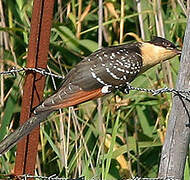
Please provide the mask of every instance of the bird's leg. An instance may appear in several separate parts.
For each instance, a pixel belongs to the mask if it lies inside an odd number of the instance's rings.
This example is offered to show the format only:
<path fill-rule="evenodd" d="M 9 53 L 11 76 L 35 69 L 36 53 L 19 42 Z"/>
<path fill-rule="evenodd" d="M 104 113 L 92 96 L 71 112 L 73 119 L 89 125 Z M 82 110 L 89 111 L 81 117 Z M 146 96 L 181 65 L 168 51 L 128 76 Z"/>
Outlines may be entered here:
<path fill-rule="evenodd" d="M 120 91 L 125 94 L 129 94 L 129 89 L 130 91 L 129 86 L 129 84 L 127 82 L 127 84 L 119 88 Z"/>

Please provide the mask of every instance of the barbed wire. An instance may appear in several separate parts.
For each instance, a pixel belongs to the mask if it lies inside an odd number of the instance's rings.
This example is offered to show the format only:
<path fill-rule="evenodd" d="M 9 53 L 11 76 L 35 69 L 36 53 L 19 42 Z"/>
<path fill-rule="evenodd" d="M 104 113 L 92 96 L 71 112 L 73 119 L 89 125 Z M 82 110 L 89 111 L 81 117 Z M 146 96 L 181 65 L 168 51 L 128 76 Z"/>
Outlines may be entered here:
<path fill-rule="evenodd" d="M 67 178 L 60 178 L 55 174 L 48 177 L 44 176 L 35 176 L 27 174 L 25 174 L 18 177 L 21 179 L 26 180 L 32 178 L 43 180 L 85 180 L 85 177 L 84 176 L 77 178 L 73 179 Z"/>
<path fill-rule="evenodd" d="M 151 93 L 153 96 L 164 93 L 174 93 L 172 94 L 177 95 L 185 99 L 186 100 L 190 101 L 190 90 L 178 90 L 173 88 L 163 87 L 165 88 L 155 89 L 148 89 L 144 88 L 134 87 L 129 84 L 127 84 L 125 91 L 128 94 L 130 90 L 135 90 L 143 92 Z M 49 76 L 60 79 L 64 79 L 66 77 L 58 75 L 41 68 L 28 68 L 22 67 L 24 68 L 16 69 L 14 66 L 13 68 L 7 71 L 0 72 L 0 75 L 11 75 L 16 76 L 18 73 L 23 72 L 32 71 L 38 73 L 39 73 L 45 76 Z"/>
<path fill-rule="evenodd" d="M 170 88 L 166 87 L 154 90 L 155 89 L 148 89 L 144 88 L 134 87 L 130 85 L 127 85 L 127 87 L 126 91 L 129 90 L 129 91 L 131 90 L 135 90 L 143 92 L 151 93 L 153 96 L 164 93 L 173 93 L 175 95 L 181 96 L 183 98 L 189 101 L 190 101 L 190 97 L 188 97 L 190 94 L 190 90 L 177 90 L 173 88 Z M 185 95 L 186 94 L 188 95 Z"/>
<path fill-rule="evenodd" d="M 43 180 L 85 180 L 85 177 L 84 176 L 77 178 L 72 179 L 66 178 L 60 178 L 55 174 L 48 177 L 44 176 L 37 176 L 25 174 L 18 177 L 21 179 L 26 180 L 30 178 L 33 178 Z M 129 179 L 123 178 L 120 180 L 179 180 L 179 179 L 172 177 L 165 177 L 161 178 L 163 177 L 157 178 L 147 178 L 136 177 Z M 100 178 L 96 177 L 94 177 L 89 180 L 100 180 Z"/>
<path fill-rule="evenodd" d="M 47 70 L 40 68 L 28 68 L 22 67 L 24 68 L 17 69 L 14 67 L 9 70 L 7 71 L 0 72 L 0 75 L 11 75 L 16 76 L 18 73 L 23 72 L 32 71 L 38 73 L 39 73 L 45 76 L 49 76 L 54 77 L 60 79 L 64 79 L 64 76 L 62 76 L 55 74 L 51 72 L 48 72 Z"/>
<path fill-rule="evenodd" d="M 161 178 L 163 177 L 157 178 L 143 178 L 139 177 L 135 177 L 131 179 L 121 179 L 124 180 L 181 180 L 173 177 L 165 177 Z"/>

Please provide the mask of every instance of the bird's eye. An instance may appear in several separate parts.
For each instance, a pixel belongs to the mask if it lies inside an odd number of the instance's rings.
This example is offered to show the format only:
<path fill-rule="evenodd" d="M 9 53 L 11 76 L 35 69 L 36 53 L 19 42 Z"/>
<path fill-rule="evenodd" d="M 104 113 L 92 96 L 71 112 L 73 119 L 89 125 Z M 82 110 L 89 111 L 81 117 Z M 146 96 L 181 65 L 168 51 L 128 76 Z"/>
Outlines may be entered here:
<path fill-rule="evenodd" d="M 162 45 L 167 48 L 168 47 L 170 47 L 170 44 L 166 42 L 163 42 Z"/>
<path fill-rule="evenodd" d="M 163 44 L 162 44 L 166 49 L 171 50 L 175 49 L 176 48 L 175 45 L 169 44 L 171 43 L 163 42 Z"/>

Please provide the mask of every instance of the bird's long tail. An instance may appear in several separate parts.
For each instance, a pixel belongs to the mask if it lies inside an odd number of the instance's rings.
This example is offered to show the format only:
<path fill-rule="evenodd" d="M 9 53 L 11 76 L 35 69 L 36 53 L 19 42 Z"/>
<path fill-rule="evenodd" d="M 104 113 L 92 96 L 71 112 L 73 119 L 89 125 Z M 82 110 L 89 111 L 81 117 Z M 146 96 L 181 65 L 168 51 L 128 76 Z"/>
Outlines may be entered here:
<path fill-rule="evenodd" d="M 0 142 L 0 155 L 4 154 L 6 152 L 12 148 L 12 147 L 16 145 L 19 140 L 24 136 L 28 135 L 33 129 L 43 121 L 50 115 L 52 111 L 46 111 L 42 112 L 33 116 L 30 118 L 22 125 L 12 133 L 10 134 L 4 139 Z"/>
<path fill-rule="evenodd" d="M 91 91 L 84 91 L 79 88 L 81 87 L 71 86 L 71 85 L 67 87 L 63 86 L 58 92 L 48 98 L 38 106 L 34 109 L 34 115 L 26 121 L 26 122 L 0 142 L 0 155 L 4 154 L 7 151 L 17 144 L 18 141 L 23 137 L 29 134 L 33 129 L 47 118 L 51 113 L 52 112 L 60 108 L 63 108 L 79 104 L 80 103 L 96 98 L 102 96 L 101 88 Z"/>

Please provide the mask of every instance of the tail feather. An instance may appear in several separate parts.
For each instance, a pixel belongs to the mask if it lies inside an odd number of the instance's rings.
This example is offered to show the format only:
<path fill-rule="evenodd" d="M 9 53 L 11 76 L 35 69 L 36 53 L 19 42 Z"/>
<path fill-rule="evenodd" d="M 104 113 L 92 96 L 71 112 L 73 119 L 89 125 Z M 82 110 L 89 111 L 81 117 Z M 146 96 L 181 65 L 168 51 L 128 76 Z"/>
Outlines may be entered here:
<path fill-rule="evenodd" d="M 72 93 L 68 93 L 63 96 L 61 92 L 61 91 L 48 98 L 42 103 L 39 106 L 34 109 L 34 115 L 30 118 L 22 125 L 12 133 L 5 138 L 5 139 L 0 142 L 0 155 L 3 154 L 17 144 L 18 141 L 23 137 L 27 135 L 49 115 L 54 111 L 58 109 L 67 107 L 79 104 L 83 102 L 97 98 L 103 95 L 104 95 L 101 90 L 101 88 L 90 91 L 84 91 L 79 89 L 78 91 Z"/>
<path fill-rule="evenodd" d="M 22 125 L 12 133 L 9 135 L 4 139 L 0 142 L 0 155 L 4 154 L 6 152 L 16 145 L 19 140 L 24 136 L 28 135 L 34 128 L 42 122 L 50 115 L 52 111 L 45 111 L 43 112 L 33 116 L 30 118 Z"/>
<path fill-rule="evenodd" d="M 104 95 L 101 90 L 101 88 L 100 88 L 98 89 L 97 89 L 90 91 L 79 90 L 75 92 L 69 94 L 69 93 L 64 96 L 59 92 L 50 97 L 45 100 L 42 104 L 35 108 L 34 113 L 36 114 L 40 113 L 44 111 L 56 110 L 61 108 L 65 108 L 67 107 L 76 105 L 90 100 L 95 99 Z"/>

